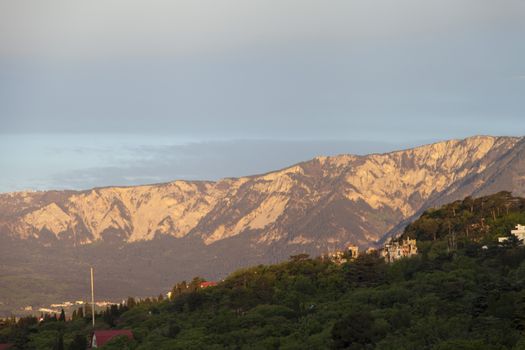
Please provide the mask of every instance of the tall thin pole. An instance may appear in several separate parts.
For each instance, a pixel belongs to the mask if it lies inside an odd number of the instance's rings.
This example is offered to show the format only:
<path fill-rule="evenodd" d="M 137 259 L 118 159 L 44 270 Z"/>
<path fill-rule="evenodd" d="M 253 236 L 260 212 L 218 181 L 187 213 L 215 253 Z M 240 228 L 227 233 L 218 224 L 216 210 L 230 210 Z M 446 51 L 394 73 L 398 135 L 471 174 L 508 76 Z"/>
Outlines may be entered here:
<path fill-rule="evenodd" d="M 95 308 L 94 289 L 94 276 L 93 267 L 91 267 L 91 295 L 92 313 L 92 323 L 93 329 L 95 326 Z"/>

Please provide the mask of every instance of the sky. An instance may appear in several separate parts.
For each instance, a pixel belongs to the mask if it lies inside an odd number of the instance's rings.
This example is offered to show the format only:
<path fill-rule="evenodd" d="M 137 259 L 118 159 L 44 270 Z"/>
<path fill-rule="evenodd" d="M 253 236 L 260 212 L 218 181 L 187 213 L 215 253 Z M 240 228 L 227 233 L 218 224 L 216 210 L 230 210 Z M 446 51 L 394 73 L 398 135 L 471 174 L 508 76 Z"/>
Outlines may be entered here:
<path fill-rule="evenodd" d="M 0 1 L 0 192 L 143 184 L 182 179 L 213 179 L 267 172 L 320 155 L 383 152 L 446 139 L 482 134 L 521 136 L 525 134 L 525 0 L 274 0 L 141 0 L 46 0 Z"/>

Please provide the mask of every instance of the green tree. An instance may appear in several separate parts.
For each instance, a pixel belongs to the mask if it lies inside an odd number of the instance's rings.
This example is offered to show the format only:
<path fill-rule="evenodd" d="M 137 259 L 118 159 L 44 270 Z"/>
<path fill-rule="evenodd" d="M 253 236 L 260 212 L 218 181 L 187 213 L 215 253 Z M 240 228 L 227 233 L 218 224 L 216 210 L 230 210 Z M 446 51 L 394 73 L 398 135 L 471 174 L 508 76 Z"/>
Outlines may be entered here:
<path fill-rule="evenodd" d="M 363 349 L 372 348 L 374 343 L 373 332 L 374 319 L 370 313 L 365 311 L 352 311 L 346 315 L 339 321 L 334 324 L 331 332 L 333 343 L 333 347 L 336 349 Z"/>
<path fill-rule="evenodd" d="M 80 307 L 77 312 L 77 315 L 79 319 L 85 318 L 84 317 L 84 308 L 82 307 Z"/>
<path fill-rule="evenodd" d="M 180 333 L 181 329 L 179 325 L 178 325 L 176 321 L 172 321 L 170 322 L 169 323 L 167 333 L 167 337 L 172 338 L 174 338 Z"/>
<path fill-rule="evenodd" d="M 137 303 L 136 302 L 134 298 L 132 297 L 128 297 L 127 302 L 126 304 L 129 309 L 131 309 L 135 307 Z"/>
<path fill-rule="evenodd" d="M 64 344 L 63 333 L 61 332 L 59 332 L 57 336 L 57 339 L 54 348 L 54 350 L 64 350 Z"/>
<path fill-rule="evenodd" d="M 62 307 L 59 318 L 58 320 L 62 322 L 65 322 L 66 320 L 65 312 L 63 308 Z"/>
<path fill-rule="evenodd" d="M 68 348 L 68 350 L 83 350 L 87 349 L 88 345 L 87 339 L 86 338 L 83 334 L 77 333 L 74 337 Z"/>

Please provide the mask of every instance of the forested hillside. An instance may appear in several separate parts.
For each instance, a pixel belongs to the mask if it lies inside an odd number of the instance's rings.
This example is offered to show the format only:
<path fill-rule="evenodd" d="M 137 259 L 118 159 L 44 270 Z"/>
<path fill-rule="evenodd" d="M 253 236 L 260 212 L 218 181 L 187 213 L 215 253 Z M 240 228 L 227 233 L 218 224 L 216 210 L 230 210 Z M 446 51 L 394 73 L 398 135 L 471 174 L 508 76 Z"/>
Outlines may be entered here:
<path fill-rule="evenodd" d="M 483 242 L 489 245 L 494 244 L 499 236 L 510 236 L 510 231 L 518 224 L 525 224 L 525 199 L 512 196 L 510 192 L 501 192 L 490 196 L 475 198 L 468 197 L 463 200 L 456 201 L 437 209 L 430 209 L 424 212 L 420 218 L 406 228 L 404 235 L 422 241 L 432 241 L 446 239 L 452 243 L 463 242 Z"/>
<path fill-rule="evenodd" d="M 496 237 L 508 234 L 514 225 L 525 222 L 525 199 L 513 198 L 508 192 L 492 196 L 458 201 L 437 209 L 427 211 L 405 231 L 404 235 L 417 238 L 420 255 L 388 265 L 376 254 L 362 255 L 353 261 L 340 265 L 320 259 L 297 254 L 281 265 L 259 266 L 237 271 L 215 287 L 201 289 L 197 279 L 185 286 L 181 283 L 174 287 L 173 299 L 153 298 L 138 302 L 130 299 L 127 304 L 111 308 L 97 317 L 97 328 L 124 328 L 134 330 L 135 341 L 116 339 L 104 349 L 401 349 L 525 349 L 525 250 L 515 239 L 498 245 Z M 12 342 L 22 349 L 81 349 L 91 330 L 89 316 L 75 314 L 75 320 L 66 322 L 52 317 L 39 324 L 36 319 L 26 318 L 16 324 L 7 322 L 0 330 L 0 342 Z"/>

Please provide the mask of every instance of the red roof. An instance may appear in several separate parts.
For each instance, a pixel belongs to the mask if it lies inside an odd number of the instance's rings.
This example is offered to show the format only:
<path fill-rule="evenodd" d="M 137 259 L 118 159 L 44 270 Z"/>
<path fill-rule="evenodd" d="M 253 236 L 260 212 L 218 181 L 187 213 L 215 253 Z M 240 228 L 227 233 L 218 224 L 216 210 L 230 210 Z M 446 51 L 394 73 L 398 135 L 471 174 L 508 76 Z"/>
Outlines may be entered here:
<path fill-rule="evenodd" d="M 205 281 L 207 282 L 202 282 L 200 283 L 200 287 L 203 288 L 212 287 L 217 285 L 217 282 L 209 281 Z"/>
<path fill-rule="evenodd" d="M 1 344 L 0 345 L 0 350 L 4 350 L 11 349 L 13 346 L 13 344 L 3 343 Z"/>
<path fill-rule="evenodd" d="M 95 338 L 96 342 L 96 344 L 92 344 L 92 345 L 96 345 L 96 347 L 98 347 L 102 346 L 108 342 L 115 337 L 120 336 L 127 336 L 131 341 L 133 338 L 133 334 L 131 330 L 124 329 L 122 330 L 96 330 L 93 337 Z"/>

